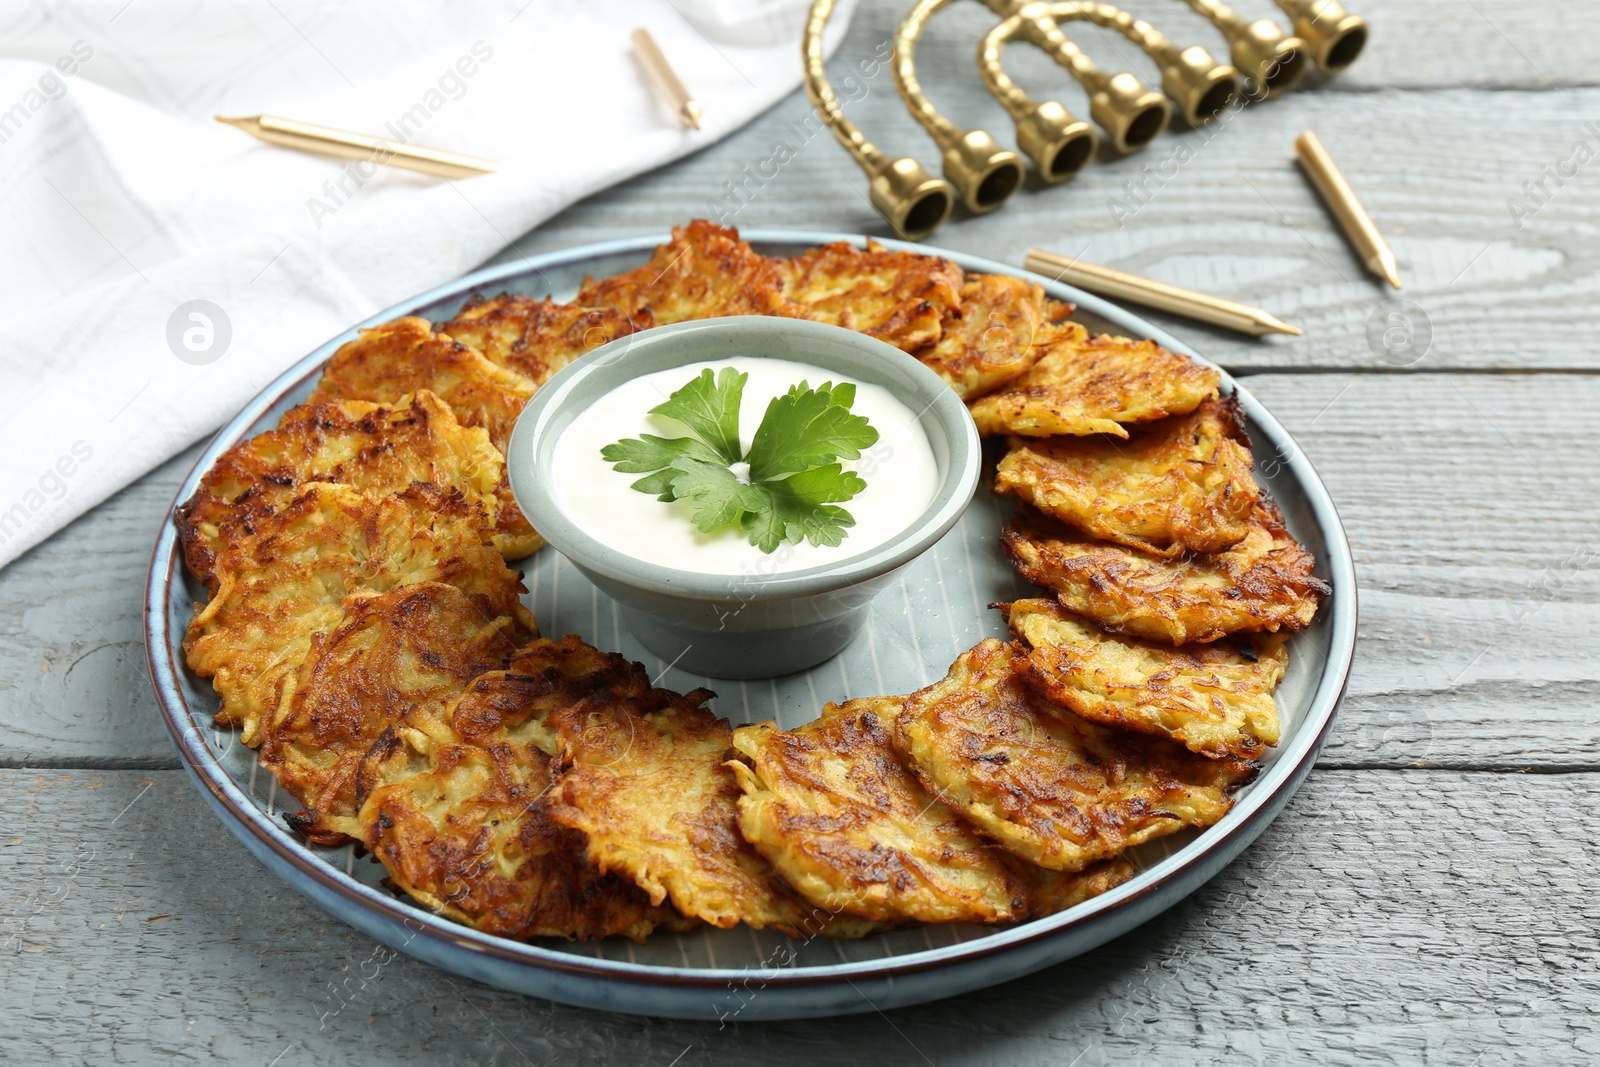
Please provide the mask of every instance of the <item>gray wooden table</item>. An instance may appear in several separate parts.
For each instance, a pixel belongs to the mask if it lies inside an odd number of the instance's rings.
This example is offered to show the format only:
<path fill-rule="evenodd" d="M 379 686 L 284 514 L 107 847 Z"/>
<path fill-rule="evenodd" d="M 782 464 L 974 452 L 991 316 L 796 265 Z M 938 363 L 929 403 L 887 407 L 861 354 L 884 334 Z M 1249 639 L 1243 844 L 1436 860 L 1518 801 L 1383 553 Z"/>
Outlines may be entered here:
<path fill-rule="evenodd" d="M 1023 191 L 999 215 L 950 222 L 935 241 L 1015 263 L 1034 244 L 1259 304 L 1306 328 L 1305 338 L 1251 341 L 1156 315 L 1158 321 L 1241 375 L 1297 437 L 1327 482 L 1351 535 L 1361 579 L 1361 643 L 1348 698 L 1318 767 L 1287 811 L 1233 867 L 1161 918 L 1085 957 L 1012 984 L 920 1008 L 827 1021 L 716 1026 L 597 1014 L 501 993 L 399 957 L 367 982 L 374 946 L 265 873 L 207 812 L 162 730 L 144 672 L 138 609 L 149 546 L 194 449 L 139 481 L 0 574 L 0 1061 L 316 1063 L 872 1063 L 1095 1064 L 1105 1062 L 1593 1062 L 1600 1053 L 1600 565 L 1600 161 L 1591 161 L 1532 201 L 1522 187 L 1556 170 L 1581 141 L 1600 150 L 1600 7 L 1545 0 L 1367 0 L 1374 36 L 1366 56 L 1340 81 L 1247 111 L 1216 135 L 1168 135 L 1142 156 L 1088 170 L 1071 187 Z M 510 256 L 652 231 L 716 210 L 706 202 L 785 139 L 796 157 L 730 219 L 740 225 L 880 232 L 857 171 L 827 137 L 796 145 L 790 124 L 808 111 L 797 94 L 718 147 L 577 205 L 518 241 Z M 1394 242 L 1423 351 L 1386 345 L 1371 322 L 1387 294 L 1365 275 L 1290 162 L 1293 135 L 1316 128 Z M 973 5 L 941 15 L 922 50 L 924 79 L 956 120 L 1010 135 L 968 65 L 982 13 Z M 850 110 L 886 149 L 933 157 L 882 73 Z M 865 56 L 888 37 L 903 1 L 866 0 L 841 60 Z M 1204 27 L 1172 0 L 1129 0 L 1176 38 L 1210 42 Z M 1079 107 L 1078 92 L 1017 48 L 1016 76 Z M 1515 219 L 1509 198 L 1539 209 Z"/>

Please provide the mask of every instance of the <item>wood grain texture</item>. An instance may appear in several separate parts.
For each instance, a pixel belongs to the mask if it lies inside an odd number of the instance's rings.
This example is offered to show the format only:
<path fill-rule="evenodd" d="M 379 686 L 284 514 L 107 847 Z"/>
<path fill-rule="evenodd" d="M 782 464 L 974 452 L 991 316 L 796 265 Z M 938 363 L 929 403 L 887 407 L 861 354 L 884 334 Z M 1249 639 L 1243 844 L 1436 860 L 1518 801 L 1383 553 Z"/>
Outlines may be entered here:
<path fill-rule="evenodd" d="M 1467 88 L 1535 90 L 1599 85 L 1591 48 L 1582 38 L 1600 31 L 1600 13 L 1590 5 L 1563 4 L 1555 0 L 1352 0 L 1343 7 L 1366 18 L 1371 29 L 1370 40 L 1359 60 L 1339 77 L 1314 83 L 1324 91 L 1359 93 L 1390 88 L 1417 90 Z M 936 15 L 917 52 L 918 65 L 940 70 L 970 70 L 975 39 L 997 21 L 976 4 L 963 4 Z M 1151 22 L 1168 37 L 1181 45 L 1201 44 L 1218 57 L 1226 57 L 1226 43 L 1208 22 L 1174 0 L 1122 0 L 1116 5 Z M 1067 33 L 1107 69 L 1132 69 L 1153 85 L 1157 67 L 1122 38 L 1080 23 L 1069 25 Z M 867 2 L 853 23 L 852 36 L 886 33 L 909 5 Z M 1289 21 L 1271 0 L 1237 0 L 1229 5 L 1249 19 L 1270 17 L 1286 28 Z"/>
<path fill-rule="evenodd" d="M 179 484 L 200 451 L 197 445 L 127 487 L 0 571 L 0 765 L 178 767 L 176 753 L 159 718 L 146 667 L 142 623 L 143 590 L 154 540 Z"/>
<path fill-rule="evenodd" d="M 1442 2 L 1386 4 L 1366 13 L 1375 26 L 1371 52 L 1340 78 L 1237 113 L 1215 131 L 1171 131 L 1138 156 L 1096 162 L 1067 185 L 1024 189 L 993 215 L 950 220 L 929 242 L 1015 264 L 1035 245 L 1264 307 L 1307 331 L 1304 337 L 1245 338 L 1154 312 L 1151 318 L 1229 368 L 1600 369 L 1589 311 L 1600 294 L 1600 158 L 1580 168 L 1540 205 L 1521 189 L 1567 158 L 1580 139 L 1600 156 L 1600 94 L 1586 41 L 1600 30 L 1600 6 L 1481 3 Z M 744 227 L 805 228 L 888 235 L 866 200 L 866 181 L 825 129 L 807 125 L 810 106 L 797 95 L 781 102 L 739 134 L 696 155 L 577 204 L 505 251 L 499 259 L 561 249 L 589 240 L 660 232 L 673 222 L 704 215 Z M 859 67 L 892 32 L 902 4 L 868 2 L 830 68 L 852 119 L 888 153 L 913 155 L 937 170 L 937 151 L 902 108 L 886 68 L 867 78 Z M 1013 143 L 1011 123 L 983 89 L 972 66 L 973 40 L 989 21 L 977 4 L 963 4 L 937 16 L 918 55 L 925 86 L 952 119 Z M 1394 294 L 1366 273 L 1293 161 L 1292 139 L 1305 129 L 1316 129 L 1395 248 L 1406 288 Z M 1425 354 L 1392 351 L 1368 325 L 1381 304 L 1398 296 L 1418 305 L 1432 340 Z M 1029 47 L 1012 47 L 1006 60 L 1029 91 L 1087 115 L 1083 92 Z M 1178 37 L 1188 12 L 1173 0 L 1129 4 Z M 1499 26 L 1559 89 L 1552 89 L 1495 29 Z M 1135 53 L 1122 62 L 1154 81 L 1154 67 Z M 1518 220 L 1507 206 L 1513 196 L 1538 212 Z M 1264 3 L 1241 9 L 1254 16 L 1276 10 Z"/>
<path fill-rule="evenodd" d="M 1600 767 L 1600 681 L 1595 677 L 1593 633 L 1600 631 L 1600 468 L 1592 461 L 1592 416 L 1600 407 L 1600 379 L 1584 375 L 1249 375 L 1245 384 L 1284 422 L 1328 484 L 1354 546 L 1361 589 L 1361 639 L 1348 699 L 1322 760 L 1323 766 Z M 191 457 L 186 455 L 141 481 L 0 573 L 0 683 L 0 766 L 173 767 L 177 765 L 144 676 L 139 617 L 148 547 Z M 89 571 L 78 565 L 85 545 L 104 546 L 105 566 Z"/>
<path fill-rule="evenodd" d="M 177 764 L 145 679 L 139 612 L 148 551 L 192 448 L 0 572 L 0 768 L 1 787 L 0 1062 L 506 1063 L 838 1063 L 1019 1065 L 1123 1063 L 1586 1063 L 1600 1057 L 1595 841 L 1600 797 L 1600 468 L 1594 461 L 1599 406 L 1600 161 L 1555 182 L 1547 177 L 1582 142 L 1600 152 L 1599 5 L 1533 0 L 1350 0 L 1374 27 L 1367 55 L 1341 78 L 1233 116 L 1215 132 L 1173 132 L 1130 159 L 1098 161 L 1067 187 L 1027 188 L 996 215 L 951 220 L 932 242 L 1016 264 L 1033 244 L 1260 305 L 1306 328 L 1306 337 L 1251 340 L 1152 313 L 1151 318 L 1234 370 L 1288 427 L 1329 485 L 1355 548 L 1361 591 L 1360 642 L 1348 697 L 1316 771 L 1287 811 L 1240 860 L 1182 905 L 1091 955 L 1001 988 L 904 1011 L 821 1022 L 708 1026 L 585 1012 L 498 992 L 382 951 L 266 873 L 217 823 Z M 857 171 L 796 93 L 720 144 L 571 207 L 497 257 L 503 260 L 719 215 L 732 224 L 886 234 Z M 884 150 L 936 163 L 933 147 L 901 109 L 886 68 L 860 68 L 889 37 L 908 0 L 863 0 L 847 43 L 830 67 L 848 112 Z M 1406 290 L 1392 295 L 1366 276 L 1292 163 L 1291 139 L 1305 128 L 1319 132 L 1399 254 Z M 918 54 L 925 85 L 951 118 L 1011 142 L 1012 130 L 971 69 L 974 36 L 992 20 L 974 3 L 939 14 Z M 1012 47 L 1006 64 L 1030 91 L 1086 113 L 1081 92 L 1038 54 Z M 1124 0 L 1176 40 L 1224 52 L 1217 37 L 1176 0 Z M 1147 59 L 1091 30 L 1079 36 L 1102 63 L 1155 80 Z M 1279 16 L 1268 0 L 1238 0 L 1241 14 Z"/>
<path fill-rule="evenodd" d="M 1367 1063 L 1586 1062 L 1600 1054 L 1593 1018 L 1600 1005 L 1600 907 L 1592 892 L 1596 864 L 1588 845 L 1600 832 L 1600 774 L 1537 776 L 1447 772 L 1318 771 L 1264 837 L 1210 884 L 1151 924 L 1082 958 L 992 990 L 915 1008 L 826 1021 L 726 1026 L 642 1019 L 571 1009 L 490 989 L 385 951 L 314 908 L 255 863 L 215 822 L 183 773 L 25 771 L 0 772 L 0 803 L 8 877 L 0 891 L 0 1007 L 0 1060 L 7 1062 L 237 1062 L 295 1064 L 743 1063 L 1048 1065 L 1139 1062 Z"/>
<path fill-rule="evenodd" d="M 1361 615 L 1357 660 L 1346 702 L 1322 762 L 1326 766 L 1403 766 L 1410 763 L 1503 768 L 1595 766 L 1600 757 L 1600 679 L 1596 678 L 1594 634 L 1600 629 L 1600 467 L 1592 461 L 1594 413 L 1600 409 L 1600 380 L 1573 376 L 1363 375 L 1251 375 L 1242 381 L 1285 424 L 1320 473 L 1340 512 L 1357 562 Z"/>

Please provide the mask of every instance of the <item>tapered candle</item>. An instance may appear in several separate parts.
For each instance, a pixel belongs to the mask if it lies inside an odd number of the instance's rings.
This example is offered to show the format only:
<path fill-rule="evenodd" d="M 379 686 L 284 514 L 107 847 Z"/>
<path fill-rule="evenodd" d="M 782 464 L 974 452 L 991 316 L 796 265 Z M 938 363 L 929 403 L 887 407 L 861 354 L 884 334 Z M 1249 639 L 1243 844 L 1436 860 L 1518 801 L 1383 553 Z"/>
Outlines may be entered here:
<path fill-rule="evenodd" d="M 1262 309 L 1077 260 L 1039 249 L 1030 249 L 1025 260 L 1025 269 L 1068 283 L 1097 294 L 1154 308 L 1210 324 L 1257 336 L 1270 333 L 1301 335 L 1301 329 L 1284 322 Z"/>
<path fill-rule="evenodd" d="M 683 124 L 688 127 L 699 129 L 701 125 L 702 113 L 701 105 L 691 96 L 648 31 L 640 27 L 633 32 L 631 39 L 635 51 L 657 89 L 668 101 Z"/>
<path fill-rule="evenodd" d="M 341 158 L 365 160 L 448 178 L 467 178 L 495 171 L 495 164 L 486 159 L 379 138 L 268 115 L 232 117 L 218 115 L 217 121 L 234 126 L 265 142 L 294 149 Z"/>
<path fill-rule="evenodd" d="M 1295 147 L 1299 160 L 1314 186 L 1332 211 L 1346 236 L 1354 246 L 1368 269 L 1397 289 L 1401 288 L 1396 259 L 1393 252 L 1350 186 L 1316 135 L 1308 131 L 1296 138 Z"/>

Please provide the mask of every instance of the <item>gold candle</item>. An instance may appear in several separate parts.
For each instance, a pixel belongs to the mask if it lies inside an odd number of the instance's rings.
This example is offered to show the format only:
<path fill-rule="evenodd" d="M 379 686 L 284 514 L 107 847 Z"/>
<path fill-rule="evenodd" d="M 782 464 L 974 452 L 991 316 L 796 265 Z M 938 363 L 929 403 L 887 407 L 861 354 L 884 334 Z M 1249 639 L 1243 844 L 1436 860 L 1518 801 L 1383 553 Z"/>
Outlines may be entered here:
<path fill-rule="evenodd" d="M 236 127 L 263 141 L 284 147 L 340 158 L 370 161 L 448 178 L 465 178 L 495 172 L 495 164 L 487 159 L 417 146 L 268 115 L 245 117 L 219 116 L 216 120 Z"/>
<path fill-rule="evenodd" d="M 1397 289 L 1402 288 L 1394 254 L 1346 180 L 1314 133 L 1308 131 L 1296 139 L 1295 146 L 1299 160 L 1317 190 L 1334 214 L 1346 236 L 1355 247 L 1367 268 Z"/>
<path fill-rule="evenodd" d="M 1257 336 L 1270 333 L 1301 335 L 1301 329 L 1283 322 L 1262 309 L 1077 260 L 1038 249 L 1030 249 L 1025 260 L 1026 269 L 1098 294 L 1155 308 L 1202 322 Z"/>
<path fill-rule="evenodd" d="M 701 126 L 702 106 L 693 98 L 675 72 L 648 31 L 640 27 L 633 32 L 631 39 L 635 51 L 657 89 L 668 101 L 684 126 L 698 130 Z"/>

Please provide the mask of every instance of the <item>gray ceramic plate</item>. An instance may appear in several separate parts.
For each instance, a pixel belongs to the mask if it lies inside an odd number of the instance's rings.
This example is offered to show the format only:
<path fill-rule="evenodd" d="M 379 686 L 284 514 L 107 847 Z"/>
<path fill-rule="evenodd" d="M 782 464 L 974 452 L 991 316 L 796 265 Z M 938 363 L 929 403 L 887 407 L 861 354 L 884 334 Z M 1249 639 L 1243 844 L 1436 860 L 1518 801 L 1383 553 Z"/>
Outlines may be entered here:
<path fill-rule="evenodd" d="M 1334 587 L 1314 624 L 1291 640 L 1291 667 L 1277 695 L 1284 725 L 1282 742 L 1222 823 L 1137 848 L 1138 876 L 1109 893 L 1046 919 L 999 929 L 963 926 L 928 927 L 892 932 L 857 942 L 792 942 L 780 935 L 739 929 L 654 937 L 646 944 L 519 943 L 462 928 L 384 890 L 381 867 L 351 851 L 313 848 L 285 827 L 275 783 L 231 732 L 210 725 L 216 702 L 209 686 L 184 669 L 180 645 L 198 589 L 186 579 L 170 521 L 156 535 L 145 609 L 147 655 L 161 711 L 186 765 L 222 822 L 266 867 L 332 914 L 397 949 L 466 977 L 553 1000 L 609 1010 L 686 1018 L 751 1020 L 832 1015 L 891 1008 L 961 993 L 1011 979 L 1093 949 L 1168 908 L 1221 870 L 1277 815 L 1310 768 L 1330 726 L 1349 674 L 1356 632 L 1356 588 L 1350 550 L 1329 495 L 1294 441 L 1258 402 L 1224 375 L 1247 414 L 1261 480 L 1284 508 L 1290 528 L 1318 559 L 1317 574 Z M 612 604 L 552 550 L 527 563 L 528 599 L 546 636 L 571 633 L 643 661 L 660 684 L 683 691 L 704 683 L 721 694 L 712 706 L 736 723 L 773 718 L 786 727 L 811 720 L 826 700 L 909 692 L 942 676 L 955 656 L 986 636 L 1004 636 L 1002 620 L 986 605 L 1029 593 L 998 551 L 1003 507 L 983 488 L 962 521 L 879 598 L 869 631 L 839 656 L 805 673 L 771 681 L 721 682 L 683 674 L 645 653 L 619 624 Z M 592 245 L 487 269 L 397 305 L 328 342 L 282 375 L 224 426 L 185 480 L 174 503 L 187 499 L 208 467 L 233 443 L 267 428 L 308 393 L 328 356 L 360 328 L 407 314 L 447 320 L 469 295 L 509 290 L 570 299 L 585 275 L 606 275 L 643 263 L 663 236 Z M 888 240 L 888 246 L 945 255 L 970 271 L 1013 274 L 1041 281 L 1054 296 L 1077 303 L 1085 324 L 1190 350 L 1144 321 L 1094 296 L 979 258 Z M 784 255 L 854 235 L 752 230 L 744 235 L 764 254 Z"/>

